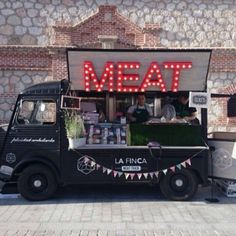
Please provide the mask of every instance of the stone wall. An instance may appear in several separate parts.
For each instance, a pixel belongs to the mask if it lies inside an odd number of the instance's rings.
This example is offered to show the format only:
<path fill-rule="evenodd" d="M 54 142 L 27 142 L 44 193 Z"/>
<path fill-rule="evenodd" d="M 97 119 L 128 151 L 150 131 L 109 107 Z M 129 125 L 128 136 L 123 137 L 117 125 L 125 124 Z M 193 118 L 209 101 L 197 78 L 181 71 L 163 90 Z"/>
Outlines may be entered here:
<path fill-rule="evenodd" d="M 169 47 L 236 47 L 236 4 L 235 0 L 211 0 L 207 1 L 203 0 L 165 0 L 160 1 L 156 0 L 86 0 L 75 1 L 71 0 L 4 0 L 0 2 L 0 43 L 7 45 L 48 45 L 50 42 L 50 27 L 57 25 L 60 21 L 64 24 L 73 25 L 80 23 L 93 14 L 97 12 L 99 5 L 104 4 L 116 5 L 120 14 L 127 17 L 132 22 L 142 27 L 147 23 L 157 23 L 161 26 L 160 41 L 162 46 Z"/>
<path fill-rule="evenodd" d="M 10 71 L 6 70 L 4 71 L 0 71 L 0 123 L 3 123 L 9 121 L 13 110 L 14 109 L 14 105 L 18 94 L 24 90 L 26 88 L 34 84 L 52 80 L 52 76 L 48 75 L 48 72 L 26 71 Z"/>

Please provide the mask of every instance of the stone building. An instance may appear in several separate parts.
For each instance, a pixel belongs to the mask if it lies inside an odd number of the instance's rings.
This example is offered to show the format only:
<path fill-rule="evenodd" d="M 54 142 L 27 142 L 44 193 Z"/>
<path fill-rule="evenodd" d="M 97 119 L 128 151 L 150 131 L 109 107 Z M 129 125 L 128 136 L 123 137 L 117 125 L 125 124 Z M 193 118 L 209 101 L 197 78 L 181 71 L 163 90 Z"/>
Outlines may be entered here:
<path fill-rule="evenodd" d="M 18 0 L 1 0 L 0 5 L 0 123 L 8 122 L 12 112 L 12 108 L 18 93 L 32 84 L 52 80 L 59 80 L 67 78 L 66 58 L 65 49 L 70 48 L 161 48 L 212 48 L 213 51 L 208 82 L 208 87 L 212 93 L 236 93 L 236 35 L 236 0 L 137 0 Z M 228 97 L 214 101 L 209 113 L 210 130 L 224 131 L 229 130 L 236 131 L 236 120 L 234 116 L 228 117 L 227 108 Z"/>

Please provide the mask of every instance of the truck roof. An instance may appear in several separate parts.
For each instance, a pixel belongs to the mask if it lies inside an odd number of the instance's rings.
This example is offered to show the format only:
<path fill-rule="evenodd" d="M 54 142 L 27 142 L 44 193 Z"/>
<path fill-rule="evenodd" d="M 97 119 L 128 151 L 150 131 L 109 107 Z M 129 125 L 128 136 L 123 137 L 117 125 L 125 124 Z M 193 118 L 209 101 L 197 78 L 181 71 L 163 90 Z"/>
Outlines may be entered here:
<path fill-rule="evenodd" d="M 23 94 L 63 94 L 67 92 L 69 88 L 70 83 L 68 80 L 64 79 L 60 81 L 51 81 L 38 84 L 33 85 L 25 89 L 22 93 Z"/>

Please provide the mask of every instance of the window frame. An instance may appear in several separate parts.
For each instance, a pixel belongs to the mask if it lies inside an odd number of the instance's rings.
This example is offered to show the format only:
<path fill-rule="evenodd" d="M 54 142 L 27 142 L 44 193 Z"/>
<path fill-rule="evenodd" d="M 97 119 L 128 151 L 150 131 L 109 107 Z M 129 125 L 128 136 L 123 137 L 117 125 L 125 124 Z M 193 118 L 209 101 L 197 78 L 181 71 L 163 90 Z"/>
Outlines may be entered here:
<path fill-rule="evenodd" d="M 23 97 L 19 99 L 19 103 L 18 104 L 22 103 L 22 104 L 26 101 L 30 102 L 34 102 L 34 103 L 36 106 L 38 102 L 41 102 L 42 105 L 42 102 L 51 102 L 55 104 L 55 121 L 51 123 L 50 122 L 34 123 L 19 123 L 18 118 L 21 111 L 19 104 L 16 111 L 16 114 L 14 120 L 14 124 L 18 126 L 24 126 L 28 127 L 28 126 L 32 127 L 33 126 L 38 127 L 51 126 L 55 126 L 57 123 L 57 115 L 58 117 L 57 110 L 57 103 L 56 99 L 50 98 L 43 98 L 45 97 L 39 98 Z M 38 110 L 37 111 L 35 115 L 35 119 L 39 108 L 35 108 Z M 34 113 L 35 111 L 35 109 L 31 112 Z"/>

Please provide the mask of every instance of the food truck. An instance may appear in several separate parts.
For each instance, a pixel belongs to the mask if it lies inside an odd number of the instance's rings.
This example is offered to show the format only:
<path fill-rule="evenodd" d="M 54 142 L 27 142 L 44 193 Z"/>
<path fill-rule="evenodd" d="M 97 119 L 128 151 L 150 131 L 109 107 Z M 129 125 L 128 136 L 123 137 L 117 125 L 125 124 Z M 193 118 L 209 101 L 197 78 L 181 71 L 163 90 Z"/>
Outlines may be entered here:
<path fill-rule="evenodd" d="M 190 200 L 196 192 L 199 185 L 205 186 L 208 181 L 208 157 L 209 149 L 207 143 L 207 111 L 205 107 L 198 110 L 199 124 L 190 124 L 183 119 L 179 120 L 163 113 L 163 107 L 170 104 L 177 97 L 179 92 L 207 92 L 207 79 L 211 50 L 179 50 L 175 49 L 167 50 L 89 50 L 67 49 L 68 79 L 34 85 L 24 90 L 18 97 L 7 131 L 0 132 L 1 140 L 0 178 L 4 181 L 6 186 L 11 183 L 16 183 L 19 192 L 26 199 L 36 201 L 50 198 L 55 192 L 58 186 L 73 184 L 146 184 L 159 185 L 164 196 L 172 200 Z M 137 94 L 141 92 L 146 94 L 146 102 L 153 111 L 153 116 L 148 122 L 140 123 L 129 122 L 127 118 L 127 109 L 136 103 Z M 195 98 L 201 102 L 201 96 Z"/>

